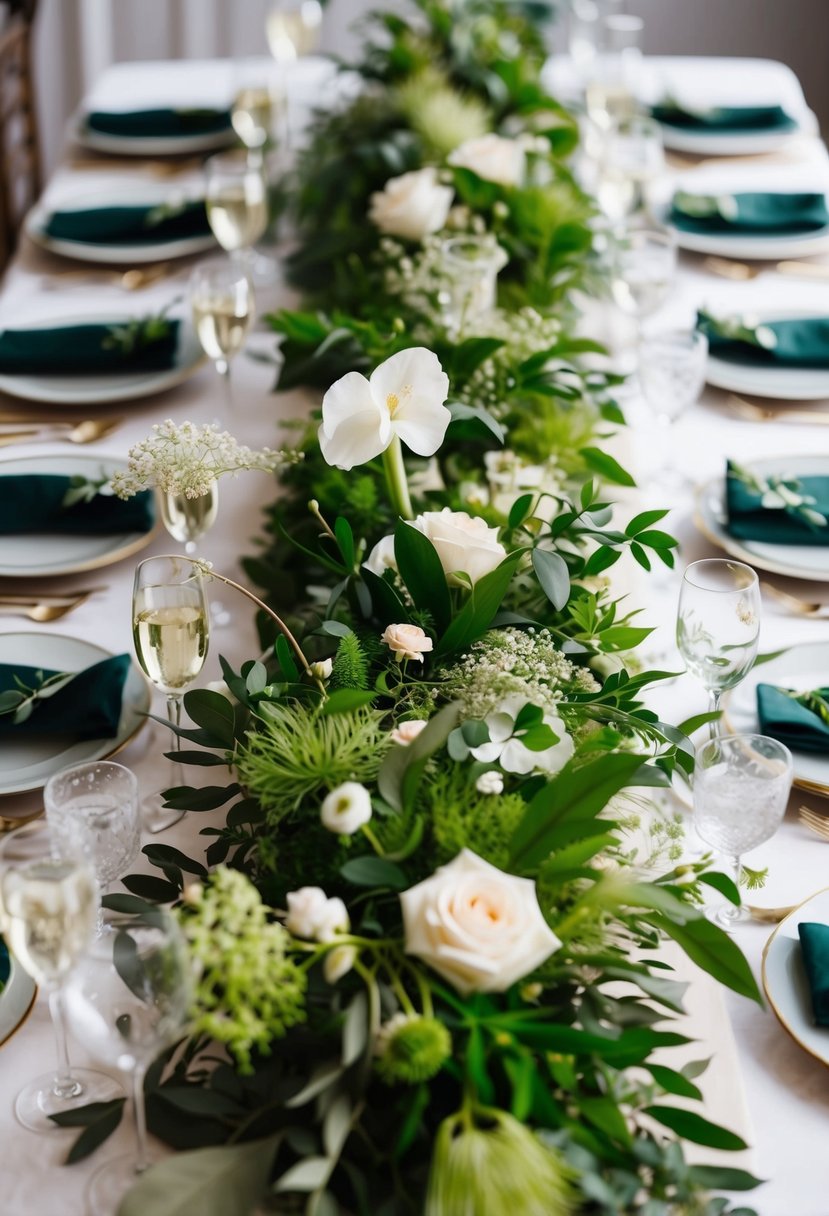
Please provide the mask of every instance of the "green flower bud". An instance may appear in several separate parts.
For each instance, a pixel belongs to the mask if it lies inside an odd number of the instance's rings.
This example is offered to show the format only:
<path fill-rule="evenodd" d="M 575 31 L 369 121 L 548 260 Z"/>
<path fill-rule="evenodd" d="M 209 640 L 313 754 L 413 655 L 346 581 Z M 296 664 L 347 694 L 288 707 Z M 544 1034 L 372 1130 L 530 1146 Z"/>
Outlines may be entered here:
<path fill-rule="evenodd" d="M 412 1014 L 398 1013 L 380 1028 L 375 1047 L 378 1074 L 388 1084 L 415 1084 L 426 1081 L 433 1077 L 451 1055 L 452 1045 L 451 1037 L 446 1027 L 435 1018 Z"/>

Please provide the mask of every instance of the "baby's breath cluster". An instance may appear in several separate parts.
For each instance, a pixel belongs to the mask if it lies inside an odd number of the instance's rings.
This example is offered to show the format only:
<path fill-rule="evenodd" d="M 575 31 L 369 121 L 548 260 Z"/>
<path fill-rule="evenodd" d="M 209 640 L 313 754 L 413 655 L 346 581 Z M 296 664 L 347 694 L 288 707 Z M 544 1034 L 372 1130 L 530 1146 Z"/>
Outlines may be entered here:
<path fill-rule="evenodd" d="M 553 710 L 567 693 L 598 691 L 599 685 L 589 671 L 571 662 L 560 650 L 548 630 L 506 628 L 487 632 L 458 663 L 446 672 L 441 692 L 461 702 L 463 718 L 482 719 L 495 710 L 508 695 L 522 694 L 527 701 L 544 709 Z"/>
<path fill-rule="evenodd" d="M 210 424 L 200 426 L 187 421 L 179 426 L 169 419 L 153 426 L 151 435 L 130 449 L 126 471 L 115 473 L 112 479 L 112 489 L 118 497 L 126 499 L 146 489 L 156 488 L 166 493 L 183 495 L 188 499 L 198 498 L 210 492 L 213 481 L 225 474 L 235 474 L 243 470 L 271 471 L 302 459 L 302 453 L 267 448 L 255 450 L 240 444 L 233 435 Z"/>

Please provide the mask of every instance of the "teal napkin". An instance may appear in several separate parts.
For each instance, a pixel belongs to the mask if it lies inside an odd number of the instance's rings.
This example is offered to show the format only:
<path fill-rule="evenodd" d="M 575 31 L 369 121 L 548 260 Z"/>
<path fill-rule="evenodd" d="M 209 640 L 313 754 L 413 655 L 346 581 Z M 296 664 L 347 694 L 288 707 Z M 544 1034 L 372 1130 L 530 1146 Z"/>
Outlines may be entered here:
<path fill-rule="evenodd" d="M 197 200 L 179 204 L 164 204 L 105 207 L 52 212 L 43 231 L 51 238 L 95 245 L 141 245 L 158 243 L 211 234 L 204 201 Z"/>
<path fill-rule="evenodd" d="M 661 123 L 693 131 L 727 134 L 733 132 L 758 131 L 787 131 L 797 129 L 798 123 L 779 105 L 735 106 L 719 106 L 698 110 L 685 107 L 677 101 L 667 99 L 651 108 L 652 116 Z"/>
<path fill-rule="evenodd" d="M 174 367 L 179 334 L 179 321 L 170 320 L 157 337 L 145 338 L 131 346 L 119 340 L 119 331 L 130 326 L 94 324 L 43 328 L 7 329 L 0 330 L 0 373 L 10 375 L 59 375 L 110 374 L 166 370 Z"/>
<path fill-rule="evenodd" d="M 10 961 L 8 951 L 2 938 L 0 938 L 0 990 L 1 992 L 10 974 Z"/>
<path fill-rule="evenodd" d="M 735 538 L 785 545 L 829 545 L 829 526 L 820 526 L 819 518 L 829 521 L 829 476 L 807 476 L 783 480 L 779 478 L 760 479 L 729 460 L 726 475 L 726 531 Z"/>
<path fill-rule="evenodd" d="M 760 683 L 757 687 L 757 705 L 760 733 L 774 737 L 794 750 L 829 754 L 829 726 L 819 715 L 796 700 L 785 690 L 769 684 Z M 829 688 L 820 688 L 815 691 L 821 696 L 829 698 Z"/>
<path fill-rule="evenodd" d="M 36 699 L 31 715 L 16 724 L 12 713 L 0 714 L 0 738 L 10 740 L 24 736 L 66 735 L 78 740 L 113 738 L 117 734 L 121 715 L 123 689 L 130 667 L 130 655 L 124 654 L 105 659 L 76 674 L 66 683 L 59 686 L 50 695 Z M 57 672 L 26 666 L 0 664 L 0 694 L 19 689 L 18 680 L 28 689 L 36 688 Z"/>
<path fill-rule="evenodd" d="M 829 368 L 829 317 L 764 321 L 754 326 L 745 324 L 739 317 L 718 318 L 701 311 L 697 318 L 697 327 L 708 339 L 710 353 L 723 358 L 746 364 L 815 368 Z"/>
<path fill-rule="evenodd" d="M 829 212 L 825 193 L 773 193 L 745 192 L 733 194 L 706 195 L 677 191 L 672 200 L 671 220 L 675 227 L 690 233 L 732 232 L 753 235 L 790 235 L 818 231 L 829 224 Z"/>
<path fill-rule="evenodd" d="M 86 115 L 86 124 L 89 129 L 103 134 L 136 138 L 158 138 L 195 136 L 223 132 L 231 127 L 230 111 L 225 109 L 201 108 L 193 109 L 153 108 L 123 112 L 92 111 Z"/>
<path fill-rule="evenodd" d="M 143 491 L 125 501 L 110 495 L 95 494 L 91 501 L 77 502 L 70 506 L 64 506 L 64 499 L 76 483 L 72 477 L 47 474 L 14 474 L 0 476 L 0 534 L 48 533 L 102 535 L 139 532 L 146 533 L 153 527 L 155 518 L 154 497 L 150 491 Z"/>
<path fill-rule="evenodd" d="M 809 986 L 811 992 L 814 1021 L 819 1026 L 829 1026 L 829 926 L 813 922 L 801 922 L 798 927 L 802 956 Z"/>

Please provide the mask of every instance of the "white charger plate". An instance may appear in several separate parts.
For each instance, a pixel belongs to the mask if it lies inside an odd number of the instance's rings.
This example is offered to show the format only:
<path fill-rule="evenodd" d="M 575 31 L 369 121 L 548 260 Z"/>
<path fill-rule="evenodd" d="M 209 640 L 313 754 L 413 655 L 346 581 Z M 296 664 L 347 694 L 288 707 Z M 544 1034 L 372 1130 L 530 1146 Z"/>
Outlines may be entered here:
<path fill-rule="evenodd" d="M 807 368 L 742 364 L 734 360 L 722 358 L 709 353 L 706 374 L 707 382 L 713 386 L 734 392 L 791 401 L 815 400 L 829 398 L 829 368 Z M 785 319 L 804 319 L 829 316 L 829 306 L 824 312 L 787 312 L 780 310 L 751 310 L 752 320 L 756 317 L 758 322 Z"/>
<path fill-rule="evenodd" d="M 665 123 L 660 123 L 664 146 L 668 150 L 700 156 L 727 156 L 758 155 L 775 152 L 803 133 L 800 125 L 787 130 L 780 129 L 716 133 L 712 131 L 692 131 Z M 797 121 L 796 115 L 790 116 Z"/>
<path fill-rule="evenodd" d="M 696 500 L 695 524 L 706 538 L 731 555 L 757 568 L 789 577 L 829 583 L 829 546 L 803 546 L 772 544 L 732 537 L 725 529 L 724 490 L 724 476 L 713 479 L 698 489 Z M 817 454 L 802 456 L 770 457 L 751 461 L 751 468 L 764 475 L 829 476 L 829 456 Z"/>
<path fill-rule="evenodd" d="M 27 1018 L 37 994 L 37 989 L 33 980 L 16 962 L 13 956 L 9 955 L 10 971 L 4 987 L 0 993 L 0 1045 L 4 1044 Z"/>
<path fill-rule="evenodd" d="M 58 737 L 45 738 L 0 739 L 0 796 L 41 789 L 53 773 L 69 766 L 105 758 L 121 750 L 144 725 L 151 701 L 150 688 L 134 663 L 130 668 L 124 687 L 121 718 L 115 738 L 69 742 Z M 111 656 L 111 652 L 88 641 L 59 634 L 21 633 L 0 633 L 0 663 L 13 663 L 69 672 L 79 671 Z"/>
<path fill-rule="evenodd" d="M 671 206 L 669 201 L 661 209 L 661 222 L 672 231 L 680 248 L 687 251 L 726 258 L 757 260 L 793 259 L 810 256 L 829 250 L 829 223 L 817 231 L 786 235 L 756 235 L 725 232 L 688 232 L 673 225 L 670 219 Z M 719 189 L 718 193 L 728 193 Z"/>
<path fill-rule="evenodd" d="M 824 1065 L 829 1065 L 829 1028 L 816 1026 L 813 1021 L 810 995 L 798 937 L 798 924 L 807 921 L 829 924 L 829 887 L 816 893 L 807 899 L 778 925 L 764 948 L 762 962 L 762 983 L 768 1002 L 783 1028 L 798 1045 Z"/>
<path fill-rule="evenodd" d="M 67 407 L 91 406 L 140 398 L 162 392 L 181 383 L 197 371 L 207 360 L 189 316 L 179 318 L 179 341 L 174 364 L 170 369 L 100 374 L 70 375 L 62 374 L 0 374 L 0 391 L 21 399 Z M 86 323 L 115 325 L 126 324 L 132 319 L 128 316 L 115 317 L 111 313 L 40 318 L 15 327 L 20 329 L 66 326 Z"/>
<path fill-rule="evenodd" d="M 232 127 L 219 131 L 198 134 L 158 137 L 115 135 L 90 129 L 87 123 L 87 114 L 82 109 L 71 122 L 71 134 L 74 139 L 91 150 L 114 155 L 134 155 L 138 157 L 192 155 L 224 148 L 236 142 L 237 138 Z"/>
<path fill-rule="evenodd" d="M 218 247 L 212 232 L 151 243 L 103 244 L 52 238 L 46 231 L 46 225 L 55 210 L 81 210 L 111 206 L 159 206 L 171 200 L 171 188 L 162 189 L 143 182 L 128 189 L 123 186 L 107 186 L 104 191 L 69 194 L 57 204 L 46 204 L 42 199 L 35 203 L 25 217 L 24 226 L 26 233 L 34 243 L 60 256 L 104 265 L 143 264 L 191 256 Z M 194 201 L 188 193 L 187 200 Z"/>
<path fill-rule="evenodd" d="M 760 730 L 756 700 L 757 684 L 767 683 L 800 691 L 808 691 L 825 684 L 829 684 L 829 642 L 814 642 L 791 647 L 778 657 L 753 668 L 741 683 L 724 697 L 724 724 L 729 731 L 736 734 L 755 733 Z M 810 792 L 825 795 L 829 794 L 829 754 L 793 751 L 795 785 Z"/>
<path fill-rule="evenodd" d="M 100 535 L 24 534 L 0 535 L 0 577 L 19 578 L 43 578 L 82 572 L 110 565 L 136 553 L 148 545 L 159 525 L 145 533 L 131 532 Z M 87 453 L 71 452 L 0 459 L 0 475 L 35 473 L 66 475 L 82 474 L 92 479 L 110 475 L 126 468 L 126 460 Z"/>

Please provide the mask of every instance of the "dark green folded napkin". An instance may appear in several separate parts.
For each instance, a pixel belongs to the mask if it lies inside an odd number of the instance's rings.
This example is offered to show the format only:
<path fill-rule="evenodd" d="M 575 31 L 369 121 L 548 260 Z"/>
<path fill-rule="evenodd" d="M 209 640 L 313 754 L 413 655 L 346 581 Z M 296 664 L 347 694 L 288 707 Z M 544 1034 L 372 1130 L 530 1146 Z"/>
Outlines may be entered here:
<path fill-rule="evenodd" d="M 86 115 L 86 124 L 89 129 L 103 134 L 136 138 L 158 138 L 195 136 L 223 132 L 231 127 L 230 110 L 209 108 L 177 109 L 160 107 L 133 111 L 115 112 L 95 110 Z"/>
<path fill-rule="evenodd" d="M 813 922 L 801 922 L 798 927 L 802 956 L 812 999 L 814 1021 L 819 1026 L 829 1026 L 829 926 Z"/>
<path fill-rule="evenodd" d="M 726 529 L 734 538 L 786 545 L 829 545 L 829 526 L 819 520 L 829 521 L 829 476 L 773 477 L 766 479 L 729 461 L 727 467 L 725 487 Z"/>
<path fill-rule="evenodd" d="M 0 534 L 58 533 L 100 535 L 130 533 L 146 533 L 153 527 L 155 518 L 154 498 L 151 491 L 143 491 L 126 500 L 110 495 L 94 494 L 90 501 L 78 501 L 68 506 L 64 505 L 65 497 L 84 479 L 48 474 L 13 474 L 0 476 Z"/>
<path fill-rule="evenodd" d="M 690 233 L 731 232 L 755 235 L 771 234 L 782 235 L 805 233 L 820 230 L 829 224 L 829 212 L 825 193 L 775 193 L 743 192 L 734 194 L 708 195 L 677 191 L 672 199 L 671 220 L 675 227 Z"/>
<path fill-rule="evenodd" d="M 670 99 L 651 107 L 652 116 L 661 123 L 693 131 L 728 134 L 732 132 L 755 131 L 786 131 L 796 129 L 799 124 L 779 105 L 733 106 L 719 106 L 696 110 Z"/>
<path fill-rule="evenodd" d="M 829 754 L 829 725 L 821 715 L 798 698 L 804 696 L 769 684 L 760 683 L 757 687 L 757 705 L 760 733 L 774 737 L 794 750 Z M 829 698 L 829 688 L 817 688 L 813 694 L 805 694 L 806 699 Z"/>
<path fill-rule="evenodd" d="M 0 992 L 5 985 L 10 973 L 10 961 L 8 951 L 2 938 L 0 938 Z"/>
<path fill-rule="evenodd" d="M 701 311 L 697 318 L 697 328 L 707 337 L 710 352 L 718 357 L 746 364 L 769 365 L 810 368 L 829 368 L 829 317 L 797 318 L 765 321 L 752 325 L 737 317 L 718 318 Z"/>
<path fill-rule="evenodd" d="M 180 323 L 173 319 L 160 327 L 158 333 L 151 336 L 146 334 L 138 341 L 125 340 L 125 333 L 130 327 L 129 323 L 108 325 L 92 324 L 43 328 L 11 329 L 0 330 L 0 374 L 15 375 L 64 375 L 109 374 L 167 370 L 175 366 Z"/>
<path fill-rule="evenodd" d="M 121 714 L 123 688 L 130 668 L 130 655 L 124 654 L 105 659 L 72 676 L 69 680 L 44 691 L 45 695 L 35 697 L 30 714 L 17 723 L 13 712 L 0 713 L 0 738 L 11 741 L 22 736 L 66 735 L 78 740 L 111 738 L 117 735 Z M 16 691 L 37 690 L 51 677 L 61 673 L 27 666 L 0 664 L 0 695 Z"/>
<path fill-rule="evenodd" d="M 141 245 L 158 243 L 211 234 L 204 201 L 197 200 L 179 204 L 164 204 L 106 207 L 57 211 L 52 213 L 44 227 L 45 234 L 54 239 L 97 245 Z"/>

